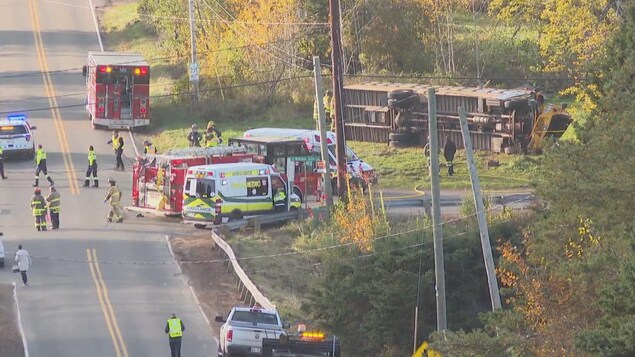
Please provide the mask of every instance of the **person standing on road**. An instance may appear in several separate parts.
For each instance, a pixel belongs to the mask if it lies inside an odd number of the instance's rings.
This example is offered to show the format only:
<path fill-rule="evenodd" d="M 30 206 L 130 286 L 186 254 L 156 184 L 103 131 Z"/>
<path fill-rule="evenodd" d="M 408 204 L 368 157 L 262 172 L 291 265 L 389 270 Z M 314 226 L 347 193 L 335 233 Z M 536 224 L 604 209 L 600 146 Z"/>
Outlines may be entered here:
<path fill-rule="evenodd" d="M 22 245 L 20 244 L 16 253 L 14 261 L 17 263 L 19 271 L 20 271 L 24 287 L 28 285 L 27 278 L 27 273 L 28 269 L 32 266 L 32 261 L 30 256 L 27 250 L 23 249 Z"/>
<path fill-rule="evenodd" d="M 114 151 L 116 156 L 116 165 L 115 170 L 119 170 L 124 171 L 125 169 L 124 164 L 122 159 L 124 144 L 123 138 L 119 135 L 118 131 L 113 131 L 113 135 L 111 139 L 106 143 L 112 145 Z"/>
<path fill-rule="evenodd" d="M 455 154 L 457 150 L 456 144 L 451 140 L 449 134 L 446 138 L 445 144 L 443 150 L 444 157 L 446 161 L 448 169 L 448 174 L 449 176 L 453 176 L 454 172 L 453 162 Z"/>
<path fill-rule="evenodd" d="M 171 357 L 180 357 L 182 335 L 185 329 L 185 327 L 181 320 L 182 319 L 177 318 L 175 313 L 172 313 L 171 318 L 168 319 L 165 328 L 165 332 L 169 337 L 169 341 L 171 352 Z"/>
<path fill-rule="evenodd" d="M 88 158 L 88 167 L 85 180 L 84 187 L 89 187 L 90 184 L 91 174 L 94 181 L 93 187 L 98 188 L 97 167 L 97 156 L 92 145 L 89 147 Z"/>
<path fill-rule="evenodd" d="M 54 186 L 54 182 L 48 174 L 47 167 L 47 155 L 43 148 L 40 143 L 36 152 L 36 166 L 35 181 L 33 187 L 39 187 L 39 177 L 41 171 L 45 176 L 50 186 Z"/>
<path fill-rule="evenodd" d="M 38 186 L 34 190 L 34 194 L 31 199 L 30 205 L 32 209 L 33 216 L 35 217 L 35 226 L 37 231 L 47 231 L 46 220 L 46 202 L 45 198 L 41 194 L 41 190 Z"/>
<path fill-rule="evenodd" d="M 111 207 L 107 219 L 108 223 L 109 222 L 123 223 L 123 214 L 121 211 L 120 204 L 121 192 L 117 186 L 115 181 L 113 178 L 109 178 L 108 181 L 110 187 L 106 196 L 104 199 L 104 203 L 108 201 Z"/>
<path fill-rule="evenodd" d="M 189 147 L 199 147 L 201 146 L 200 141 L 202 140 L 202 136 L 198 131 L 198 129 L 196 124 L 192 124 L 191 129 L 191 130 L 188 134 L 187 138 L 189 143 Z"/>
<path fill-rule="evenodd" d="M 60 204 L 61 198 L 60 193 L 56 190 L 54 186 L 49 187 L 49 193 L 45 199 L 48 203 L 50 217 L 52 225 L 52 229 L 55 230 L 59 229 L 59 222 L 60 224 L 59 216 L 61 208 Z"/>
<path fill-rule="evenodd" d="M 3 149 L 0 145 L 0 176 L 2 179 L 3 180 L 7 179 L 7 176 L 5 176 L 3 161 Z"/>

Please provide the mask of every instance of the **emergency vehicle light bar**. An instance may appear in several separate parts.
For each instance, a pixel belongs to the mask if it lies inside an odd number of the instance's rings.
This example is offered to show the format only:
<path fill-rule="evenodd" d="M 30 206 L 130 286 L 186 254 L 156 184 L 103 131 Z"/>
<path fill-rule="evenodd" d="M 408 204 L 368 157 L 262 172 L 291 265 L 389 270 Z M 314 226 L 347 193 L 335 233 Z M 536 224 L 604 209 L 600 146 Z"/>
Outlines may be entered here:
<path fill-rule="evenodd" d="M 23 121 L 27 119 L 27 116 L 24 114 L 11 114 L 13 115 L 8 115 L 7 119 L 10 120 L 18 120 Z"/>
<path fill-rule="evenodd" d="M 302 340 L 311 341 L 322 341 L 325 339 L 325 335 L 323 332 L 317 331 L 307 331 L 303 332 L 300 332 L 300 336 Z"/>
<path fill-rule="evenodd" d="M 148 67 L 138 67 L 134 69 L 134 74 L 137 75 L 147 75 L 148 71 Z"/>
<path fill-rule="evenodd" d="M 112 68 L 109 66 L 98 66 L 97 68 L 100 73 L 110 73 L 112 72 Z"/>

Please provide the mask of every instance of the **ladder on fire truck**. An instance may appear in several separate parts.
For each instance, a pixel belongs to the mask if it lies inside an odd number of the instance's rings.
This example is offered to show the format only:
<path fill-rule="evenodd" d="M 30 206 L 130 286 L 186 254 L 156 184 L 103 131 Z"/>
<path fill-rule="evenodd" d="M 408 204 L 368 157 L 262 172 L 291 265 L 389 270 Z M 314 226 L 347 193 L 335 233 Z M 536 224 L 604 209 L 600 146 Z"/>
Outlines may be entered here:
<path fill-rule="evenodd" d="M 210 147 L 204 148 L 198 147 L 175 149 L 170 149 L 164 153 L 164 155 L 171 156 L 192 156 L 196 157 L 217 156 L 223 156 L 231 154 L 241 154 L 246 152 L 246 149 L 244 147 L 222 146 L 217 146 L 215 147 Z"/>

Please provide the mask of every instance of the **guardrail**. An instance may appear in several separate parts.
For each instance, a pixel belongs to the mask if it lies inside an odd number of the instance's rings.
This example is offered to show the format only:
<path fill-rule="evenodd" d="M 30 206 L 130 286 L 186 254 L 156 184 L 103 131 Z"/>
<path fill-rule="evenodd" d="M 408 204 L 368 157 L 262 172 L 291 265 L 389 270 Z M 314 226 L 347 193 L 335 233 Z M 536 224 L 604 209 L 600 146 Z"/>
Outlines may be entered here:
<path fill-rule="evenodd" d="M 302 210 L 293 210 L 291 211 L 257 216 L 246 219 L 225 223 L 219 226 L 219 232 L 223 235 L 227 235 L 229 232 L 252 227 L 255 233 L 259 233 L 262 225 L 277 223 L 290 220 L 300 219 L 305 216 L 305 212 Z"/>
<path fill-rule="evenodd" d="M 219 249 L 219 255 L 222 251 L 229 261 L 223 263 L 227 268 L 232 267 L 236 276 L 236 284 L 241 296 L 242 301 L 249 306 L 257 304 L 266 309 L 275 309 L 275 305 L 260 292 L 247 275 L 239 264 L 231 247 L 218 235 L 214 232 L 212 232 L 211 236 L 216 245 Z"/>

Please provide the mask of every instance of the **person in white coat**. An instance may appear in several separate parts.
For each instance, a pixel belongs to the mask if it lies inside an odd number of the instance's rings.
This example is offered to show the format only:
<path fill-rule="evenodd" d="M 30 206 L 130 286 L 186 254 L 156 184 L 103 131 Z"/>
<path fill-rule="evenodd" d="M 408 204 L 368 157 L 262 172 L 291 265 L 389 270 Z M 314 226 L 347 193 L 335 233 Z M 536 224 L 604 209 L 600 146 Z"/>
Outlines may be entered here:
<path fill-rule="evenodd" d="M 16 253 L 15 257 L 15 261 L 21 274 L 22 279 L 24 286 L 28 286 L 27 277 L 27 272 L 29 268 L 32 264 L 31 258 L 27 250 L 23 249 L 22 245 L 20 244 Z"/>

